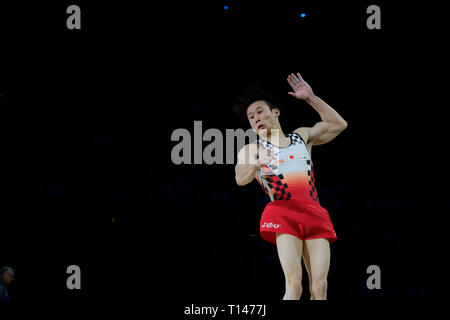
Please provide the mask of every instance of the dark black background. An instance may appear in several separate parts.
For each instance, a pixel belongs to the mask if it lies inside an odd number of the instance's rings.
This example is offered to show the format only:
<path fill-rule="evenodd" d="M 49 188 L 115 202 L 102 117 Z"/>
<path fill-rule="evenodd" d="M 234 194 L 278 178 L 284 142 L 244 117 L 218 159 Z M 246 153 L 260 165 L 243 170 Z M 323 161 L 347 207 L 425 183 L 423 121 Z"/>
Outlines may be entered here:
<path fill-rule="evenodd" d="M 204 128 L 240 128 L 231 110 L 244 86 L 257 81 L 284 99 L 287 107 L 280 120 L 285 132 L 320 121 L 319 115 L 307 104 L 288 96 L 287 74 L 300 71 L 318 96 L 331 105 L 350 125 L 331 143 L 312 148 L 320 202 L 329 212 L 339 238 L 333 245 L 328 294 L 329 300 L 381 297 L 431 300 L 442 297 L 441 258 L 450 207 L 446 185 L 445 158 L 445 101 L 438 96 L 446 91 L 442 83 L 444 50 L 443 11 L 438 5 L 412 3 L 312 1 L 217 1 L 199 2 L 161 2 L 144 5 L 140 2 L 15 2 L 0 4 L 1 63 L 0 83 L 1 221 L 0 265 L 12 265 L 17 273 L 11 291 L 12 300 L 134 299 L 227 302 L 232 299 L 278 301 L 284 294 L 284 281 L 275 246 L 264 242 L 258 233 L 260 215 L 267 200 L 256 182 L 240 188 L 234 182 L 234 165 L 174 165 L 171 160 L 171 133 L 178 127 L 193 132 L 194 120 L 201 120 Z M 73 263 L 82 269 L 82 291 L 66 290 L 66 268 Z M 72 3 L 81 6 L 82 30 L 66 29 L 66 7 Z M 382 30 L 366 29 L 366 7 L 372 3 L 381 6 Z M 382 290 L 366 289 L 366 267 L 378 264 L 382 273 Z M 306 289 L 303 299 L 310 299 Z"/>

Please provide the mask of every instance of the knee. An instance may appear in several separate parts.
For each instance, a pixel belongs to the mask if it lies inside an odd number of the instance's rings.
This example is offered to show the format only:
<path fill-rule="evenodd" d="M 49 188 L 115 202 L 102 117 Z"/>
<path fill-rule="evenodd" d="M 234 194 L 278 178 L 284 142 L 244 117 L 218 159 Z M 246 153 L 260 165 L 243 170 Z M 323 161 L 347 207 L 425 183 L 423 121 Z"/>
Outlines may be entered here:
<path fill-rule="evenodd" d="M 325 279 L 319 279 L 317 280 L 312 282 L 311 290 L 313 295 L 318 299 L 324 299 L 326 295 L 327 287 L 327 280 Z"/>
<path fill-rule="evenodd" d="M 302 282 L 301 277 L 295 276 L 291 276 L 286 278 L 286 285 L 289 289 L 298 293 L 301 293 L 302 291 Z"/>

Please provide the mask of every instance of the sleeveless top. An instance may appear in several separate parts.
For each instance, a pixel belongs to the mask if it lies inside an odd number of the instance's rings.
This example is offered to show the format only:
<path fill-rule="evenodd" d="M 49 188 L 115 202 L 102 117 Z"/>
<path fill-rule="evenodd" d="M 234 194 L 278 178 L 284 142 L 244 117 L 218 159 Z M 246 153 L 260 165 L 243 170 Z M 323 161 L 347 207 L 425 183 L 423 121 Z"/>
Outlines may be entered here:
<path fill-rule="evenodd" d="M 278 147 L 265 140 L 261 139 L 257 139 L 258 148 L 270 149 L 275 158 L 269 164 L 262 167 L 255 173 L 255 177 L 271 200 L 294 200 L 302 202 L 312 202 L 319 203 L 318 195 L 314 183 L 313 164 L 305 142 L 298 133 L 291 133 L 286 136 L 291 138 L 291 144 L 287 147 Z"/>

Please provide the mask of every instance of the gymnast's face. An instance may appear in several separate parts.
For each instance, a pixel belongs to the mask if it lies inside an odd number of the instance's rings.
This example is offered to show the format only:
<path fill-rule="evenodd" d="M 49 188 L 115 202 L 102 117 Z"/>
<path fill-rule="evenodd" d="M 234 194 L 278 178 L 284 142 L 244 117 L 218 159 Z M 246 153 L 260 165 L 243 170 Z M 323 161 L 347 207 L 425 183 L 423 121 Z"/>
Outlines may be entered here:
<path fill-rule="evenodd" d="M 247 109 L 247 116 L 252 129 L 256 134 L 260 134 L 262 130 L 267 131 L 265 130 L 276 128 L 278 127 L 278 117 L 280 113 L 279 109 L 275 108 L 271 110 L 270 108 L 264 100 L 258 100 L 249 105 Z"/>
<path fill-rule="evenodd" d="M 8 270 L 4 272 L 1 278 L 1 280 L 4 284 L 9 285 L 14 279 L 14 271 L 12 270 Z"/>

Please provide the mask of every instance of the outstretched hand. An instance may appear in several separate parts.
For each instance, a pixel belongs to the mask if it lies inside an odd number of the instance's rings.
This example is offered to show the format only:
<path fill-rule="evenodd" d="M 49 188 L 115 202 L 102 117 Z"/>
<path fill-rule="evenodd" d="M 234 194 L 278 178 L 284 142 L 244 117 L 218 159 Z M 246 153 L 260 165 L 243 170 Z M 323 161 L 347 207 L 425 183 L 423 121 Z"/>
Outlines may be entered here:
<path fill-rule="evenodd" d="M 290 85 L 294 91 L 292 92 L 288 92 L 288 94 L 298 99 L 307 100 L 313 96 L 314 95 L 312 90 L 308 83 L 305 81 L 303 79 L 299 73 L 297 73 L 297 76 L 292 73 L 288 76 L 287 80 Z"/>

